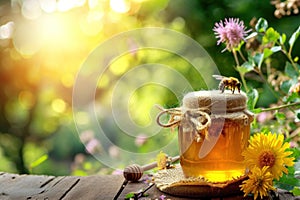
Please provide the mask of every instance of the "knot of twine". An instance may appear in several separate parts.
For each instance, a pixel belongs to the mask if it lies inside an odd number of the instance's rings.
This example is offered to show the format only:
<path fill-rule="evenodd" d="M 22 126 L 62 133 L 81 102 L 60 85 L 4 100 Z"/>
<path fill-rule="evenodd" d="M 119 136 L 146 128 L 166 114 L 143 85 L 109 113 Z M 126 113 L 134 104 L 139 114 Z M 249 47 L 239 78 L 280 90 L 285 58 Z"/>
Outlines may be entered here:
<path fill-rule="evenodd" d="M 193 129 L 197 130 L 197 132 L 201 132 L 203 130 L 207 128 L 211 125 L 211 119 L 208 113 L 206 111 L 209 109 L 207 107 L 194 109 L 189 109 L 185 111 L 180 107 L 175 108 L 165 109 L 159 106 L 157 106 L 161 111 L 158 115 L 156 119 L 158 125 L 162 127 L 168 128 L 171 127 L 171 128 L 178 127 L 181 123 L 190 125 Z M 165 114 L 171 115 L 170 116 L 170 120 L 166 123 L 162 123 L 161 121 L 161 117 Z"/>

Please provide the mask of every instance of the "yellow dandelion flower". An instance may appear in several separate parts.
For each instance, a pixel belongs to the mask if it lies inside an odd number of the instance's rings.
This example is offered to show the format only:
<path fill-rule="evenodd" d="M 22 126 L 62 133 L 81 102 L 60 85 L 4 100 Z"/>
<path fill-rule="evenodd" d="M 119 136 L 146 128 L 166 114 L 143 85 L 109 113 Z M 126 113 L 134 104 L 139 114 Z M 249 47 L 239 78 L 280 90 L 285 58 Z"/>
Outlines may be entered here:
<path fill-rule="evenodd" d="M 293 163 L 294 158 L 289 156 L 293 153 L 290 151 L 286 151 L 289 147 L 289 143 L 284 142 L 284 138 L 282 134 L 277 135 L 277 134 L 268 133 L 268 134 L 259 133 L 252 136 L 249 142 L 249 146 L 246 149 L 242 154 L 244 157 L 246 166 L 251 170 L 254 166 L 260 167 L 261 169 L 265 166 L 269 166 L 268 170 L 270 171 L 274 178 L 278 180 L 282 176 L 283 172 L 288 174 L 287 166 L 293 166 L 294 162 Z"/>
<path fill-rule="evenodd" d="M 251 171 L 249 175 L 249 179 L 245 180 L 240 187 L 243 192 L 245 197 L 249 194 L 251 193 L 254 194 L 254 200 L 257 199 L 258 195 L 259 195 L 262 200 L 263 196 L 267 196 L 269 190 L 275 190 L 275 188 L 273 186 L 273 177 L 271 173 L 270 173 L 268 169 L 269 168 L 268 166 L 264 166 L 262 169 L 258 167 L 254 167 Z"/>

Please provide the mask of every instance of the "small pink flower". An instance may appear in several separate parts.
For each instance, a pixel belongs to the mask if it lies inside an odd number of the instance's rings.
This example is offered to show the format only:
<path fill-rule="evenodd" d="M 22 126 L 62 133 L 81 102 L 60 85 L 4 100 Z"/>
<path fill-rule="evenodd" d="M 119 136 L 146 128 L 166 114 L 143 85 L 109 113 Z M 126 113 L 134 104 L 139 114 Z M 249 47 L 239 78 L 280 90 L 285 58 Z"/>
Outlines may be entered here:
<path fill-rule="evenodd" d="M 122 175 L 123 174 L 123 170 L 119 169 L 115 169 L 112 173 L 112 175 Z"/>
<path fill-rule="evenodd" d="M 135 145 L 139 147 L 146 143 L 148 138 L 147 135 L 143 134 L 139 134 L 136 138 L 135 141 Z"/>
<path fill-rule="evenodd" d="M 100 151 L 101 144 L 100 143 L 97 139 L 93 138 L 94 139 L 89 140 L 85 146 L 86 147 L 86 151 L 91 154 L 93 154 Z"/>
<path fill-rule="evenodd" d="M 213 30 L 215 32 L 216 38 L 218 38 L 217 44 L 224 43 L 226 44 L 226 49 L 231 50 L 239 45 L 242 40 L 246 40 L 245 39 L 250 30 L 246 30 L 243 21 L 239 21 L 239 19 L 235 18 L 228 18 L 230 19 L 225 19 L 225 22 L 221 21 L 220 22 L 215 24 L 215 26 Z"/>
<path fill-rule="evenodd" d="M 290 144 L 290 148 L 294 148 L 298 147 L 298 146 L 297 142 L 293 141 L 290 141 L 289 144 Z"/>
<path fill-rule="evenodd" d="M 139 180 L 142 181 L 144 183 L 151 183 L 152 179 L 152 176 L 150 174 L 146 174 Z"/>
<path fill-rule="evenodd" d="M 267 112 L 262 112 L 257 115 L 257 120 L 258 122 L 262 123 L 267 121 L 269 117 Z"/>

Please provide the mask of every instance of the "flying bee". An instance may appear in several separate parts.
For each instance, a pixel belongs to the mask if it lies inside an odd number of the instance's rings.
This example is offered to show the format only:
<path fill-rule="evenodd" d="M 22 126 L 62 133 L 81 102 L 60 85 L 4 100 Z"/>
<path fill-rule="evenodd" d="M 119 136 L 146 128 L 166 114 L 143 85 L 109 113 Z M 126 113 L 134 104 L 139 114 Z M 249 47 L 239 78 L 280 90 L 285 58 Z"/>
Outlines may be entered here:
<path fill-rule="evenodd" d="M 212 76 L 218 80 L 220 80 L 219 87 L 219 91 L 220 89 L 222 94 L 223 93 L 225 89 L 226 88 L 230 89 L 232 92 L 233 95 L 235 91 L 236 88 L 240 94 L 241 84 L 237 78 L 231 77 L 227 77 L 219 75 L 214 75 Z"/>

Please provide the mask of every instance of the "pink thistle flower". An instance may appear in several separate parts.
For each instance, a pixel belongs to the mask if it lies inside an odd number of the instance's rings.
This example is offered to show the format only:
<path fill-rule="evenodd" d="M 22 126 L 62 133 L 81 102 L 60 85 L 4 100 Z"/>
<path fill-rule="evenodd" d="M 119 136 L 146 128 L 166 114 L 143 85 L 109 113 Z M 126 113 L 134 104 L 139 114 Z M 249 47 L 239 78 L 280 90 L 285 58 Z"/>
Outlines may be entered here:
<path fill-rule="evenodd" d="M 213 29 L 214 33 L 215 31 L 216 38 L 218 38 L 217 45 L 221 43 L 225 43 L 226 45 L 226 49 L 231 50 L 239 45 L 242 40 L 246 40 L 245 39 L 250 30 L 246 30 L 245 25 L 244 27 L 244 22 L 239 20 L 238 18 L 228 18 L 230 19 L 225 19 L 225 21 L 219 21 L 221 22 L 215 24 L 215 26 Z"/>

